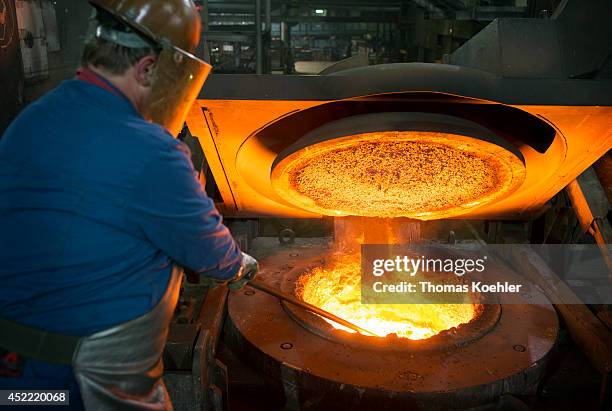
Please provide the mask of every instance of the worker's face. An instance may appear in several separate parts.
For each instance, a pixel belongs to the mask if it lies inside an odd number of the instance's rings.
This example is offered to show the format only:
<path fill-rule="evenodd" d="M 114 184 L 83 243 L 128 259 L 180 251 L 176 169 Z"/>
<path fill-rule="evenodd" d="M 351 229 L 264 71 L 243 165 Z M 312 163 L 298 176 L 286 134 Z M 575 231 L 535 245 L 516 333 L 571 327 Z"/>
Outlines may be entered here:
<path fill-rule="evenodd" d="M 154 78 L 157 58 L 151 55 L 140 59 L 130 70 L 131 72 L 129 76 L 131 78 L 132 82 L 131 86 L 137 110 L 146 118 L 148 115 L 152 86 Z"/>

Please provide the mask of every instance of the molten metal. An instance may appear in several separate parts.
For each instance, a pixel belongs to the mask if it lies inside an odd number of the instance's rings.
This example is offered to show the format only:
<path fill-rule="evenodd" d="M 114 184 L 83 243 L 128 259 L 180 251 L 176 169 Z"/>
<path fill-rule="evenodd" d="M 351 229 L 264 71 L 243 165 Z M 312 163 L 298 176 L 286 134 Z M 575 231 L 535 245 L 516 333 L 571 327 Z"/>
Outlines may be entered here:
<path fill-rule="evenodd" d="M 488 203 L 514 190 L 524 180 L 524 165 L 514 154 L 492 143 L 465 136 L 434 132 L 403 131 L 367 133 L 320 142 L 297 151 L 284 158 L 273 170 L 273 185 L 281 197 L 307 210 L 326 215 L 351 215 L 381 217 L 408 217 L 426 220 L 461 214 L 472 208 Z"/>
<path fill-rule="evenodd" d="M 309 303 L 319 307 L 370 331 L 381 337 L 394 334 L 401 338 L 416 340 L 429 338 L 441 332 L 471 321 L 477 314 L 479 306 L 472 304 L 361 304 L 360 269 L 359 255 L 345 255 L 336 260 L 332 267 L 328 268 L 318 267 L 301 276 L 298 282 L 297 293 L 298 297 Z M 351 332 L 353 331 L 334 322 L 327 321 L 336 328 Z"/>

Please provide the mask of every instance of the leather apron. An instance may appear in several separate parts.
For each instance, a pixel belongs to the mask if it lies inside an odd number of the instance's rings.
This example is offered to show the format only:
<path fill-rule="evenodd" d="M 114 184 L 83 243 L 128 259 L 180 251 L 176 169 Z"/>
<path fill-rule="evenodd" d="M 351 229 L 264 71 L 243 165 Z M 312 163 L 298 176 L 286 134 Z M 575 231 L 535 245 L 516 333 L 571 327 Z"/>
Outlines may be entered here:
<path fill-rule="evenodd" d="M 74 374 L 79 386 L 85 410 L 174 410 L 162 379 L 163 371 L 163 361 L 162 356 L 170 323 L 178 300 L 182 275 L 182 271 L 176 268 L 172 272 L 166 292 L 157 305 L 145 315 L 83 338 L 75 351 L 72 363 Z"/>

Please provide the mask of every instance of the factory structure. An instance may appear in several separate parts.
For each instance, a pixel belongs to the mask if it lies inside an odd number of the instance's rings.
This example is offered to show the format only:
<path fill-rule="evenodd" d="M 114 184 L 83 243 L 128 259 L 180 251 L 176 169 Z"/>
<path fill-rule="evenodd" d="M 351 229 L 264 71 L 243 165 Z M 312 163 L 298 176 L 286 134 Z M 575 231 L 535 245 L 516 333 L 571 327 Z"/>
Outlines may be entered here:
<path fill-rule="evenodd" d="M 612 407 L 612 1 L 607 0 L 195 0 L 202 22 L 202 39 L 195 54 L 213 67 L 176 137 L 188 146 L 198 180 L 242 250 L 260 260 L 257 280 L 238 291 L 212 286 L 187 268 L 163 353 L 164 380 L 175 410 L 603 410 Z M 81 0 L 0 0 L 0 136 L 19 112 L 77 72 L 92 6 Z"/>

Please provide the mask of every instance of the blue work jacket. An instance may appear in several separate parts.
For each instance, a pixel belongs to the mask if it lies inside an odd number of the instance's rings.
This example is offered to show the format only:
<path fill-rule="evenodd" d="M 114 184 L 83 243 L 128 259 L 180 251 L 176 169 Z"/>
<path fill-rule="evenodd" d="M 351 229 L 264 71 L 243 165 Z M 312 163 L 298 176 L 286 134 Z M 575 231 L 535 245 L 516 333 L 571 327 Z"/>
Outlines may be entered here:
<path fill-rule="evenodd" d="M 142 315 L 154 307 L 164 293 L 174 262 L 203 275 L 223 280 L 233 277 L 240 268 L 241 254 L 210 198 L 205 193 L 196 177 L 187 146 L 172 137 L 163 127 L 145 121 L 126 97 L 108 83 L 106 88 L 76 79 L 63 82 L 60 86 L 26 108 L 9 127 L 0 140 L 0 316 L 27 325 L 65 334 L 81 336 L 88 335 Z"/>

